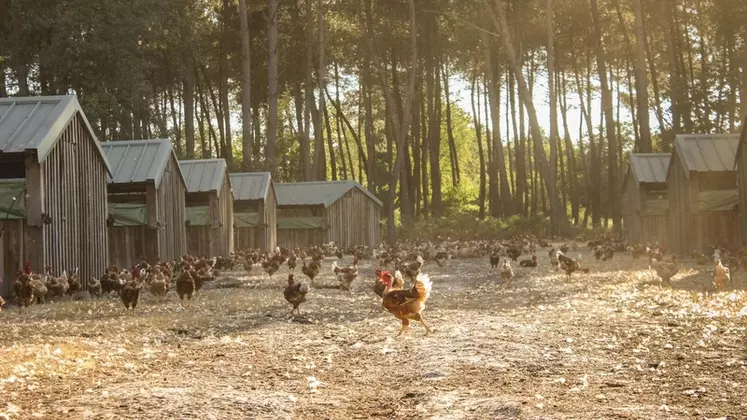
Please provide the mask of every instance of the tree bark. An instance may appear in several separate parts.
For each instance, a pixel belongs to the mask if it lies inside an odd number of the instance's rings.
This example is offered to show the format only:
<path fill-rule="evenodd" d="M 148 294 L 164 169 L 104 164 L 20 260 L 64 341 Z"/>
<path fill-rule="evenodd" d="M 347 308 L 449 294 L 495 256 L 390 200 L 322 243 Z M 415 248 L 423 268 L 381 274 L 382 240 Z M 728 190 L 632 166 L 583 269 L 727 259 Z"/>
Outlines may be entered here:
<path fill-rule="evenodd" d="M 327 143 L 330 160 L 331 172 L 331 176 L 332 180 L 338 180 L 336 157 L 334 151 L 332 135 L 331 123 L 329 114 L 327 106 L 324 109 L 324 118 L 325 124 L 327 131 Z M 344 159 L 344 155 L 340 157 Z M 321 97 L 324 95 L 320 93 Z M 326 166 L 325 168 L 325 175 L 326 173 Z"/>
<path fill-rule="evenodd" d="M 278 0 L 267 0 L 269 23 L 268 34 L 268 113 L 265 152 L 268 170 L 275 176 L 277 168 L 276 155 L 276 149 L 278 125 L 278 16 Z"/>
<path fill-rule="evenodd" d="M 476 83 L 477 75 L 477 65 L 474 67 L 471 83 L 470 96 L 472 108 L 473 122 L 475 129 L 476 138 L 478 149 L 480 175 L 478 203 L 479 203 L 479 217 L 481 220 L 485 218 L 486 184 L 486 174 L 485 155 L 482 142 L 482 128 L 480 118 L 480 96 L 479 87 Z"/>
<path fill-rule="evenodd" d="M 450 153 L 450 157 L 452 176 L 452 185 L 455 187 L 459 185 L 460 181 L 460 171 L 458 157 L 458 153 L 453 132 L 451 105 L 449 85 L 448 74 L 448 63 L 444 63 L 442 74 L 443 74 L 444 92 L 446 100 L 446 124 L 448 141 Z"/>
<path fill-rule="evenodd" d="M 305 76 L 305 96 L 304 129 L 304 135 L 301 140 L 301 154 L 303 181 L 312 181 L 314 178 L 312 174 L 312 166 L 310 146 L 311 140 L 311 115 L 314 98 L 313 93 L 313 34 L 314 20 L 312 12 L 312 4 L 313 0 L 306 0 L 306 55 L 304 64 Z"/>
<path fill-rule="evenodd" d="M 499 33 L 509 65 L 515 76 L 519 89 L 519 94 L 523 97 L 529 118 L 538 169 L 544 180 L 551 206 L 551 223 L 553 233 L 564 235 L 568 233 L 570 229 L 568 217 L 560 201 L 556 186 L 549 177 L 549 167 L 543 145 L 537 115 L 532 98 L 520 67 L 517 60 L 511 36 L 506 19 L 504 7 L 502 0 L 497 0 L 495 10 L 491 7 L 487 0 L 483 0 L 483 4 L 488 11 L 496 31 Z"/>
<path fill-rule="evenodd" d="M 326 179 L 326 154 L 324 150 L 324 133 L 323 122 L 325 106 L 325 96 L 323 93 L 326 86 L 326 67 L 324 59 L 325 46 L 324 29 L 324 0 L 319 0 L 317 13 L 318 19 L 318 64 L 317 77 L 319 88 L 319 100 L 318 124 L 315 121 L 315 150 L 314 157 L 315 179 L 321 181 Z"/>
<path fill-rule="evenodd" d="M 336 100 L 332 101 L 327 91 L 324 92 L 327 93 L 328 97 L 335 107 L 336 112 L 335 115 L 335 121 L 336 131 L 341 163 L 342 163 L 342 179 L 348 179 L 348 173 L 345 153 L 343 149 L 343 141 L 346 147 L 347 145 L 347 138 L 343 139 L 344 130 L 341 126 L 340 109 L 340 98 L 339 94 L 340 90 L 339 81 L 339 69 L 337 61 L 334 66 L 335 74 L 335 82 Z M 349 146 L 348 148 L 348 156 L 349 154 Z M 350 164 L 352 166 L 352 160 Z"/>
<path fill-rule="evenodd" d="M 225 141 L 223 145 L 223 157 L 229 165 L 233 163 L 233 155 L 229 95 L 228 76 L 229 78 L 228 59 L 228 40 L 230 32 L 229 29 L 229 0 L 223 0 L 223 16 L 220 59 L 220 100 L 222 104 L 225 132 Z"/>
<path fill-rule="evenodd" d="M 550 145 L 550 156 L 549 181 L 553 184 L 557 186 L 558 141 L 557 108 L 557 97 L 555 89 L 554 37 L 553 16 L 553 4 L 552 0 L 546 0 L 546 29 L 548 34 L 547 47 L 547 75 L 549 95 L 550 113 L 550 135 L 549 139 Z"/>
<path fill-rule="evenodd" d="M 242 170 L 249 171 L 252 167 L 252 133 L 251 76 L 251 66 L 250 35 L 247 12 L 246 0 L 239 0 L 239 14 L 240 28 L 241 50 L 241 70 L 242 74 L 241 83 L 242 130 Z M 274 1 L 268 0 L 268 4 Z M 272 50 L 270 50 L 270 56 L 272 56 Z M 269 143 L 269 134 L 268 136 L 268 145 Z"/>
<path fill-rule="evenodd" d="M 610 208 L 611 218 L 614 226 L 617 230 L 621 229 L 620 220 L 619 197 L 618 172 L 618 153 L 617 138 L 615 130 L 615 121 L 612 100 L 611 88 L 608 82 L 607 65 L 605 54 L 602 44 L 602 36 L 598 9 L 597 4 L 597 0 L 590 0 L 593 26 L 594 30 L 595 50 L 597 58 L 597 66 L 601 87 L 602 107 L 605 117 L 606 135 L 608 143 L 608 205 Z"/>
<path fill-rule="evenodd" d="M 195 159 L 195 128 L 194 124 L 195 118 L 195 100 L 194 96 L 195 82 L 195 73 L 192 68 L 192 60 L 190 55 L 187 61 L 188 65 L 184 83 L 184 107 L 185 143 L 185 155 L 186 159 Z"/>
<path fill-rule="evenodd" d="M 646 59 L 644 19 L 642 0 L 634 0 L 636 41 L 635 70 L 636 100 L 638 109 L 637 118 L 640 133 L 639 152 L 644 153 L 648 153 L 652 152 L 652 145 L 649 112 L 648 85 L 648 80 L 646 70 Z"/>

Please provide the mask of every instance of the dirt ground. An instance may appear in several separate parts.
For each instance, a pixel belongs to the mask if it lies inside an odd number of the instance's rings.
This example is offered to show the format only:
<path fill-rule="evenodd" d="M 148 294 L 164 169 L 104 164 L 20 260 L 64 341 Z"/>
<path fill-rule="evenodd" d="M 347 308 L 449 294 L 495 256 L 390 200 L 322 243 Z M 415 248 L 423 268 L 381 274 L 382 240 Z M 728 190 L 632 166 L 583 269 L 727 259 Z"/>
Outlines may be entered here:
<path fill-rule="evenodd" d="M 747 414 L 747 298 L 744 271 L 734 273 L 736 289 L 714 294 L 707 268 L 691 265 L 675 277 L 673 287 L 662 288 L 643 260 L 633 262 L 629 255 L 616 255 L 613 261 L 596 263 L 582 250 L 593 272 L 568 279 L 551 270 L 546 252 L 542 252 L 538 269 L 515 268 L 517 276 L 508 283 L 501 282 L 486 260 L 450 260 L 443 269 L 428 263 L 424 269 L 435 283 L 424 314 L 436 332 L 424 338 L 422 326 L 414 325 L 403 337 L 393 338 L 400 326 L 372 292 L 374 266 L 365 261 L 351 293 L 325 288 L 311 290 L 300 317 L 292 318 L 282 295 L 287 266 L 270 279 L 261 271 L 227 273 L 200 293 L 186 309 L 172 293 L 161 303 L 145 292 L 135 313 L 126 313 L 118 299 L 78 302 L 62 302 L 32 307 L 28 316 L 11 307 L 0 314 L 0 419 L 142 419 L 353 419 L 357 418 L 436 419 L 590 419 L 745 418 Z M 333 280 L 328 260 L 321 280 L 330 285 Z"/>

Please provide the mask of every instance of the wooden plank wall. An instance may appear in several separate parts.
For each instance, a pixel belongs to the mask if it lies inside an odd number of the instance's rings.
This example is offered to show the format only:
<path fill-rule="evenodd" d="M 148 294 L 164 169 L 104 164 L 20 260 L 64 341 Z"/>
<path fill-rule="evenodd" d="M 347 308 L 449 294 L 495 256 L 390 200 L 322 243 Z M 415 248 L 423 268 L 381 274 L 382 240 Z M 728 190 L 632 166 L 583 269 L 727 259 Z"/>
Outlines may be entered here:
<path fill-rule="evenodd" d="M 222 224 L 219 228 L 219 234 L 221 239 L 216 255 L 227 256 L 234 251 L 234 219 L 233 203 L 234 201 L 228 172 L 227 171 L 218 197 L 219 203 L 220 216 Z"/>
<path fill-rule="evenodd" d="M 702 251 L 713 246 L 721 246 L 733 249 L 738 248 L 741 243 L 741 238 L 739 226 L 740 218 L 738 211 L 716 211 L 712 212 L 701 212 L 691 216 L 691 227 L 696 230 L 697 235 L 695 235 L 696 241 L 690 246 L 702 252 Z"/>
<path fill-rule="evenodd" d="M 214 256 L 214 248 L 216 248 L 213 242 L 220 241 L 220 237 L 215 235 L 215 230 L 210 226 L 190 226 L 186 228 L 187 238 L 186 248 L 189 253 L 196 256 L 204 256 L 210 258 Z"/>
<path fill-rule="evenodd" d="M 670 173 L 667 181 L 670 206 L 668 235 L 669 239 L 668 246 L 672 251 L 682 253 L 689 254 L 693 249 L 687 250 L 692 242 L 691 233 L 691 190 L 690 185 L 692 180 L 687 178 L 684 169 L 677 153 L 673 153 L 670 164 Z M 694 199 L 697 200 L 697 192 Z"/>
<path fill-rule="evenodd" d="M 369 197 L 358 188 L 353 188 L 329 207 L 327 211 L 327 218 L 329 226 L 329 241 L 333 241 L 339 246 L 346 247 L 360 245 L 366 245 L 372 248 L 377 247 L 380 241 L 379 237 L 380 207 Z"/>
<path fill-rule="evenodd" d="M 741 229 L 741 235 L 742 245 L 744 245 L 747 240 L 747 143 L 745 143 L 747 135 L 743 134 L 741 142 L 740 153 L 738 157 L 737 180 L 738 178 L 737 184 L 739 192 L 739 202 Z M 747 133 L 747 124 L 743 124 L 745 125 L 743 129 Z"/>
<path fill-rule="evenodd" d="M 268 192 L 267 199 L 265 203 L 265 220 L 267 224 L 267 244 L 268 250 L 274 250 L 278 245 L 277 218 L 277 201 L 274 189 L 273 189 L 271 184 L 268 188 Z"/>
<path fill-rule="evenodd" d="M 639 189 L 639 185 L 630 169 L 627 178 L 625 191 L 622 203 L 623 215 L 624 231 L 627 241 L 634 243 L 639 243 L 642 239 L 640 209 L 641 211 L 641 193 Z"/>
<path fill-rule="evenodd" d="M 0 223 L 0 230 L 4 226 L 4 232 L 2 237 L 0 237 L 0 277 L 4 280 L 0 288 L 0 296 L 10 297 L 13 293 L 12 286 L 16 278 L 16 274 L 18 270 L 22 269 L 25 252 L 25 220 L 9 220 Z"/>
<path fill-rule="evenodd" d="M 186 218 L 185 198 L 186 188 L 181 178 L 177 161 L 172 154 L 157 191 L 158 199 L 159 225 L 159 232 L 161 236 L 160 247 L 157 258 L 165 261 L 177 259 L 187 252 L 187 243 L 185 222 Z"/>
<path fill-rule="evenodd" d="M 282 230 L 277 230 L 277 246 L 289 248 L 302 247 L 317 245 L 329 242 L 326 230 L 316 229 L 284 229 Z"/>
<path fill-rule="evenodd" d="M 142 256 L 146 254 L 146 226 L 130 226 L 126 227 L 108 227 L 108 234 L 109 264 L 128 269 L 134 264 L 140 261 Z"/>
<path fill-rule="evenodd" d="M 237 250 L 258 249 L 263 252 L 268 252 L 264 248 L 264 242 L 261 237 L 259 228 L 246 228 L 234 228 L 234 233 L 235 247 Z"/>
<path fill-rule="evenodd" d="M 51 217 L 51 223 L 42 225 L 43 247 L 42 265 L 49 265 L 57 273 L 67 270 L 80 269 L 81 280 L 86 282 L 93 276 L 101 276 L 107 264 L 107 175 L 106 168 L 90 134 L 77 113 L 72 119 L 51 152 L 40 166 L 43 179 L 44 199 L 42 211 Z M 36 266 L 35 270 L 39 271 L 45 268 Z"/>

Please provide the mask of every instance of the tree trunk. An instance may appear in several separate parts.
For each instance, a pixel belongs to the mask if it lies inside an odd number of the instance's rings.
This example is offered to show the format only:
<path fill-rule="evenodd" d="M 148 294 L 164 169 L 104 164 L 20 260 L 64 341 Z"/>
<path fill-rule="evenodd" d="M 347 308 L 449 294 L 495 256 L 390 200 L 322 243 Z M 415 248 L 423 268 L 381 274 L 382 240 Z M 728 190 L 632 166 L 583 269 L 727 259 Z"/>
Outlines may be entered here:
<path fill-rule="evenodd" d="M 449 85 L 448 67 L 448 63 L 444 63 L 442 74 L 443 74 L 444 93 L 446 100 L 446 124 L 449 148 L 450 152 L 450 157 L 452 177 L 452 185 L 455 187 L 459 185 L 460 181 L 460 172 L 457 149 L 453 132 L 451 105 Z"/>
<path fill-rule="evenodd" d="M 233 162 L 232 135 L 231 130 L 231 122 L 228 79 L 229 78 L 228 57 L 228 39 L 230 35 L 229 26 L 229 0 L 223 0 L 223 17 L 220 58 L 220 100 L 222 104 L 225 132 L 225 141 L 222 146 L 224 148 L 223 153 L 224 158 L 229 165 Z"/>
<path fill-rule="evenodd" d="M 331 176 L 332 180 L 338 180 L 337 170 L 337 166 L 336 159 L 334 151 L 332 135 L 331 124 L 329 113 L 326 106 L 324 109 L 324 118 L 325 124 L 327 131 L 327 144 L 329 153 L 331 169 Z M 320 93 L 320 97 L 324 95 Z M 344 155 L 340 157 L 344 159 Z M 325 175 L 326 173 L 326 166 L 325 168 Z"/>
<path fill-rule="evenodd" d="M 25 63 L 20 65 L 16 66 L 15 71 L 16 77 L 18 84 L 18 96 L 29 96 L 30 94 L 28 79 L 29 73 L 28 67 Z"/>
<path fill-rule="evenodd" d="M 0 65 L 0 98 L 4 98 L 8 96 L 6 83 L 6 69 L 4 65 Z"/>
<path fill-rule="evenodd" d="M 428 106 L 428 135 L 431 191 L 431 214 L 437 218 L 443 215 L 442 197 L 442 190 L 440 160 L 441 131 L 440 108 L 440 85 L 438 55 L 434 51 L 437 47 L 436 40 L 437 29 L 434 17 L 430 17 L 426 20 L 425 29 L 428 48 L 425 61 L 426 69 L 426 82 Z"/>
<path fill-rule="evenodd" d="M 475 129 L 476 138 L 478 150 L 480 174 L 479 191 L 478 204 L 479 202 L 479 217 L 482 221 L 485 217 L 486 183 L 486 174 L 485 155 L 482 142 L 482 128 L 480 118 L 480 95 L 479 88 L 476 84 L 477 72 L 477 66 L 476 64 L 473 73 L 471 83 L 470 96 L 472 108 L 473 122 Z"/>
<path fill-rule="evenodd" d="M 546 29 L 548 34 L 547 47 L 547 75 L 549 95 L 550 113 L 550 134 L 549 138 L 550 146 L 550 156 L 549 181 L 557 186 L 558 137 L 557 114 L 557 97 L 555 89 L 554 49 L 553 4 L 552 0 L 546 0 Z"/>
<path fill-rule="evenodd" d="M 591 11 L 594 30 L 595 50 L 597 58 L 597 65 L 600 83 L 601 85 L 602 107 L 605 117 L 606 135 L 608 142 L 608 175 L 609 179 L 608 188 L 608 205 L 611 211 L 611 219 L 616 230 L 621 229 L 620 220 L 619 197 L 618 172 L 618 158 L 617 154 L 618 150 L 611 90 L 608 80 L 606 57 L 602 44 L 601 26 L 597 4 L 597 0 L 590 0 L 591 4 Z"/>
<path fill-rule="evenodd" d="M 648 153 L 652 152 L 652 144 L 649 114 L 648 81 L 646 70 L 646 56 L 645 43 L 644 16 L 642 0 L 634 0 L 635 16 L 636 47 L 635 64 L 635 77 L 638 124 L 640 133 L 639 152 L 644 153 Z"/>
<path fill-rule="evenodd" d="M 555 183 L 549 176 L 550 171 L 543 145 L 537 115 L 532 98 L 520 67 L 517 60 L 508 25 L 506 21 L 504 6 L 501 0 L 497 0 L 495 11 L 486 0 L 482 1 L 490 15 L 496 31 L 501 35 L 501 39 L 509 65 L 515 76 L 519 89 L 519 94 L 523 97 L 529 118 L 532 136 L 534 140 L 535 154 L 538 168 L 546 186 L 551 208 L 551 222 L 553 233 L 564 235 L 568 233 L 570 228 L 569 221 L 565 210 L 560 202 Z"/>
<path fill-rule="evenodd" d="M 339 71 L 338 64 L 336 61 L 334 66 L 335 72 L 335 79 L 336 101 L 329 100 L 334 104 L 336 111 L 335 118 L 335 122 L 338 147 L 339 147 L 340 159 L 342 163 L 342 175 L 343 179 L 349 179 L 348 176 L 346 157 L 343 147 L 343 141 L 346 147 L 347 145 L 347 138 L 343 140 L 344 128 L 341 127 L 340 97 L 339 96 L 340 89 L 339 84 Z M 330 152 L 331 156 L 333 156 L 332 150 Z M 349 146 L 347 149 L 349 154 Z M 351 162 L 351 169 L 352 167 L 352 160 Z M 327 91 L 324 92 L 328 95 Z M 332 160 L 334 164 L 334 158 Z M 329 135 L 330 139 L 331 135 Z"/>
<path fill-rule="evenodd" d="M 311 140 L 311 112 L 314 99 L 313 94 L 313 34 L 314 20 L 312 12 L 312 4 L 313 0 L 306 0 L 306 58 L 304 63 L 305 77 L 305 94 L 304 135 L 301 140 L 301 154 L 303 181 L 312 181 L 314 178 L 312 174 L 312 166 L 310 146 Z"/>
<path fill-rule="evenodd" d="M 315 150 L 314 157 L 315 179 L 321 181 L 326 179 L 326 154 L 324 150 L 324 140 L 323 113 L 326 107 L 325 102 L 325 96 L 323 93 L 326 86 L 326 67 L 324 59 L 325 46 L 324 31 L 324 0 L 319 0 L 318 7 L 318 64 L 317 77 L 319 88 L 319 100 L 318 125 L 315 120 Z"/>
<path fill-rule="evenodd" d="M 277 166 L 276 159 L 276 150 L 278 123 L 278 26 L 278 0 L 267 0 L 269 24 L 268 35 L 268 110 L 265 152 L 268 170 L 275 175 Z"/>
<path fill-rule="evenodd" d="M 184 111 L 185 115 L 184 119 L 185 123 L 185 155 L 186 159 L 195 159 L 195 129 L 194 125 L 195 115 L 195 101 L 194 94 L 195 82 L 194 78 L 195 72 L 191 69 L 192 65 L 188 65 L 187 74 L 185 77 L 184 88 L 184 96 L 183 100 L 184 104 Z M 187 62 L 191 64 L 191 57 Z"/>
<path fill-rule="evenodd" d="M 241 83 L 242 132 L 242 170 L 248 171 L 253 167 L 252 156 L 252 127 L 251 82 L 251 64 L 250 35 L 247 12 L 246 0 L 239 0 L 239 14 L 240 28 L 241 50 L 241 70 L 242 74 Z M 270 62 L 272 62 L 272 47 L 270 50 Z M 273 3 L 273 0 L 268 0 L 268 4 Z M 270 37 L 272 34 L 272 24 L 270 30 Z M 270 142 L 268 133 L 268 149 Z M 273 170 L 274 165 L 267 168 Z M 269 149 L 268 151 L 268 166 L 269 164 Z M 269 80 L 273 80 L 271 75 Z"/>

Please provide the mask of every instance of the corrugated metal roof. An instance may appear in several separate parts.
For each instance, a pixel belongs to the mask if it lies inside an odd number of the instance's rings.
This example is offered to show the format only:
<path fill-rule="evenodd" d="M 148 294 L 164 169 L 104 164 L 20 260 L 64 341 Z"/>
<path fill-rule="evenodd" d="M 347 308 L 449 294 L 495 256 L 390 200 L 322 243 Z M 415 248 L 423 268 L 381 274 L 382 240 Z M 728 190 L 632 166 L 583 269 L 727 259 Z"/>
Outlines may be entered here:
<path fill-rule="evenodd" d="M 113 175 L 109 178 L 110 183 L 118 184 L 152 182 L 158 187 L 168 164 L 169 160 L 172 156 L 177 159 L 169 140 L 163 139 L 146 140 L 113 141 L 100 143 L 102 148 L 113 169 Z M 179 168 L 179 175 L 185 183 L 184 178 Z"/>
<path fill-rule="evenodd" d="M 179 162 L 181 170 L 187 185 L 187 192 L 201 192 L 220 191 L 224 180 L 227 167 L 226 163 L 224 159 L 205 159 L 201 160 L 184 160 Z"/>
<path fill-rule="evenodd" d="M 257 172 L 255 173 L 234 173 L 230 174 L 231 183 L 234 193 L 235 200 L 262 200 L 266 199 L 271 183 L 271 174 L 268 172 Z"/>
<path fill-rule="evenodd" d="M 318 181 L 316 182 L 283 183 L 275 184 L 275 189 L 277 196 L 277 201 L 279 206 L 289 206 L 322 205 L 328 207 L 353 188 L 358 188 L 373 200 L 380 206 L 384 204 L 374 195 L 357 182 L 351 181 Z"/>
<path fill-rule="evenodd" d="M 667 153 L 637 153 L 630 155 L 630 164 L 637 183 L 666 183 L 666 179 L 671 155 Z"/>
<path fill-rule="evenodd" d="M 688 177 L 691 172 L 725 172 L 734 171 L 734 163 L 739 142 L 740 134 L 710 134 L 706 135 L 677 135 L 675 139 L 675 151 L 678 155 Z"/>
<path fill-rule="evenodd" d="M 51 151 L 59 137 L 75 114 L 79 113 L 88 129 L 89 133 L 100 153 L 109 173 L 111 174 L 111 166 L 105 157 L 91 126 L 75 96 L 69 95 L 56 96 L 18 97 L 0 98 L 0 151 L 4 153 L 20 153 L 30 150 L 36 151 L 38 162 L 43 162 Z"/>

